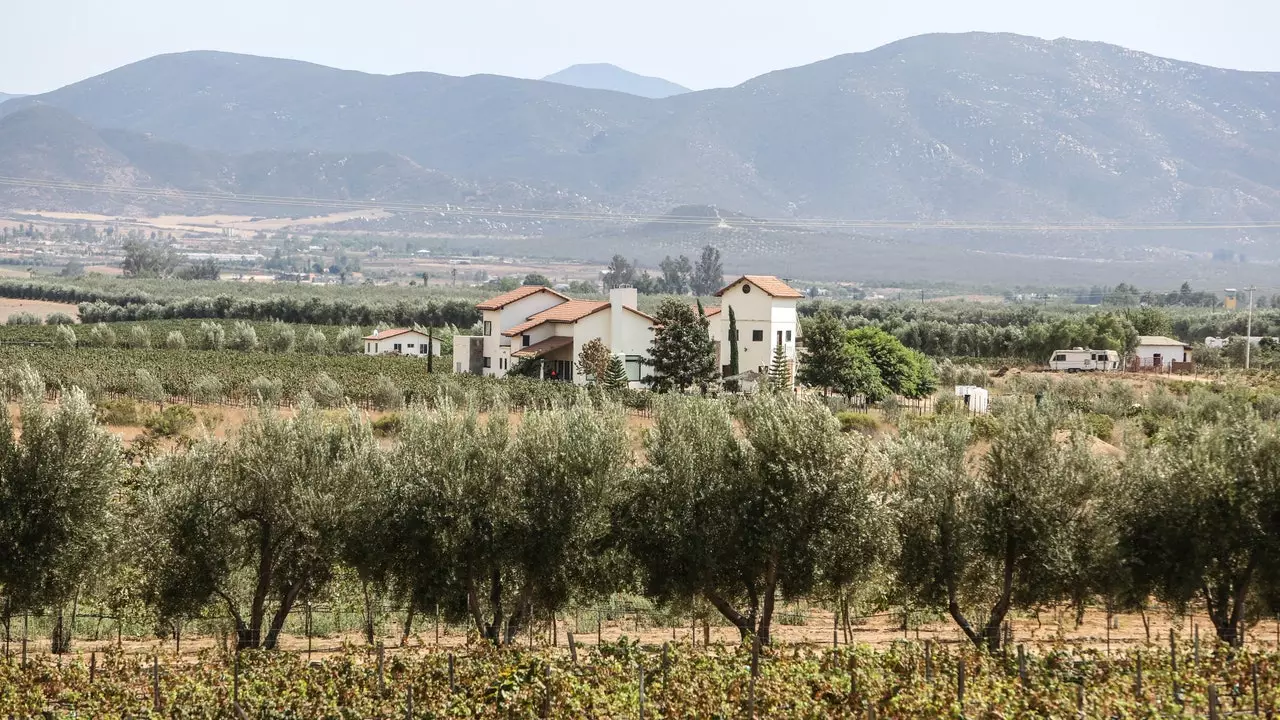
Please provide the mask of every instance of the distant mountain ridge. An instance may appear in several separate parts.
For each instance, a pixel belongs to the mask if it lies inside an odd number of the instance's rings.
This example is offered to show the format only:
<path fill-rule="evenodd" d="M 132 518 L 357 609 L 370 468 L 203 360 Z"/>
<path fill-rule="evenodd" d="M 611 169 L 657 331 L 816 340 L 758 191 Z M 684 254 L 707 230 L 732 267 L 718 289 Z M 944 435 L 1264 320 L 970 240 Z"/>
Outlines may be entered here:
<path fill-rule="evenodd" d="M 0 93 L 0 103 L 3 103 L 8 100 L 13 99 L 24 97 L 23 95 Z"/>
<path fill-rule="evenodd" d="M 652 99 L 659 99 L 691 92 L 688 88 L 661 78 L 640 75 L 611 64 L 603 63 L 594 64 L 577 64 L 541 79 L 545 81 L 591 89 L 611 90 Z"/>
<path fill-rule="evenodd" d="M 300 62 L 203 51 L 154 57 L 61 89 L 0 104 L 0 117 L 40 108 L 60 108 L 86 125 L 51 124 L 45 135 L 64 131 L 68 147 L 82 145 L 101 175 L 183 186 L 238 188 L 269 184 L 273 194 L 405 199 L 426 204 L 436 198 L 550 209 L 593 207 L 616 213 L 662 214 L 678 206 L 705 206 L 757 218 L 837 218 L 856 222 L 1099 223 L 1250 222 L 1280 220 L 1280 73 L 1237 72 L 1174 61 L 1099 43 L 976 33 L 914 37 L 876 49 L 764 75 L 737 86 L 654 99 L 548 82 L 484 75 L 461 78 L 425 73 L 381 77 Z M 1153 257 L 1189 258 L 1227 243 L 1253 258 L 1280 257 L 1280 248 L 1251 231 L 1154 233 L 1107 236 L 1029 231 L 982 236 L 889 229 L 875 252 L 912 254 L 925 260 L 940 257 L 935 248 L 1048 263 L 1060 260 L 1146 262 Z M 36 144 L 0 143 L 0 168 L 39 168 L 48 177 L 77 172 L 77 165 L 56 142 Z M 794 236 L 765 228 L 740 241 L 745 252 L 768 251 L 781 258 Z M 651 252 L 684 251 L 673 232 L 635 238 Z M 832 233 L 822 252 L 843 247 L 840 232 Z M 527 224 L 520 233 L 547 233 L 546 225 Z"/>

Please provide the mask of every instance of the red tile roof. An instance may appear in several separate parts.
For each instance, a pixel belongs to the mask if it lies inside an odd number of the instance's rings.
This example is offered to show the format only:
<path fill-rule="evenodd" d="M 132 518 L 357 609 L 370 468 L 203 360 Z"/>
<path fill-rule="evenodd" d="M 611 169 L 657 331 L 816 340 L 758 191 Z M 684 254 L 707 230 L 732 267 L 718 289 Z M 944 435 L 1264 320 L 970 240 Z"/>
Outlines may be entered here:
<path fill-rule="evenodd" d="M 573 323 L 587 316 L 611 306 L 608 302 L 598 301 L 570 300 L 566 302 L 530 316 L 527 320 L 503 332 L 504 336 L 512 337 L 522 334 L 533 328 L 546 322 L 565 323 Z"/>
<path fill-rule="evenodd" d="M 547 292 L 566 300 L 570 298 L 552 289 L 542 286 L 522 286 L 477 304 L 476 308 L 480 310 L 498 310 L 513 302 L 541 292 Z"/>
<path fill-rule="evenodd" d="M 387 339 L 411 332 L 416 332 L 412 329 L 408 328 L 390 328 L 362 338 L 363 340 L 378 341 Z"/>
<path fill-rule="evenodd" d="M 722 307 L 704 307 L 704 312 L 705 316 L 710 317 L 720 314 L 722 311 Z"/>
<path fill-rule="evenodd" d="M 721 296 L 730 288 L 742 281 L 747 281 L 758 287 L 767 294 L 776 298 L 801 298 L 805 297 L 801 292 L 791 287 L 775 276 L 751 275 L 743 275 L 715 293 L 717 297 Z"/>

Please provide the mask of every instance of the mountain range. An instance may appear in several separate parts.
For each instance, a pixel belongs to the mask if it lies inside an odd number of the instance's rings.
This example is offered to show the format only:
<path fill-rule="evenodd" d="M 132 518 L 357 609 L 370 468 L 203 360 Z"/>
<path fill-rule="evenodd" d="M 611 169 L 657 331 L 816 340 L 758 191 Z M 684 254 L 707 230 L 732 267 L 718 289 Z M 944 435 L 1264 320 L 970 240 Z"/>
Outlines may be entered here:
<path fill-rule="evenodd" d="M 1200 262 L 1222 246 L 1260 261 L 1280 259 L 1280 249 L 1257 231 L 1090 233 L 965 233 L 878 227 L 858 235 L 813 222 L 824 217 L 871 223 L 1122 223 L 1249 222 L 1280 219 L 1280 74 L 1230 71 L 1165 59 L 1106 44 L 976 33 L 918 36 L 873 50 L 763 75 L 733 88 L 689 92 L 659 99 L 551 82 L 484 75 L 461 78 L 427 73 L 378 76 L 293 61 L 211 52 L 157 56 L 42 95 L 0 104 L 0 173 L 12 177 L 91 177 L 143 186 L 300 196 L 652 214 L 693 206 L 795 223 L 793 228 L 765 228 L 726 221 L 681 234 L 513 220 L 513 234 L 548 236 L 569 252 L 584 237 L 616 239 L 590 245 L 601 253 L 620 242 L 642 258 L 704 241 L 706 232 L 732 231 L 745 252 L 804 263 L 795 250 L 827 254 L 808 263 L 810 269 L 847 274 L 869 256 L 903 259 L 894 271 L 914 272 L 910 257 L 933 262 L 956 253 L 984 264 L 1075 262 L 1081 273 L 1134 272 L 1122 264 Z M 0 189 L 0 206 L 29 207 L 39 189 Z M 106 208 L 125 198 L 46 196 L 41 202 L 83 202 Z M 178 195 L 144 202 L 184 202 Z"/>
<path fill-rule="evenodd" d="M 610 90 L 653 99 L 659 99 L 690 92 L 688 88 L 661 78 L 640 75 L 607 63 L 578 64 L 543 78 L 543 81 L 552 82 L 584 88 Z"/>
<path fill-rule="evenodd" d="M 0 103 L 4 102 L 11 99 L 23 97 L 22 95 L 8 94 L 4 93 L 0 93 Z"/>

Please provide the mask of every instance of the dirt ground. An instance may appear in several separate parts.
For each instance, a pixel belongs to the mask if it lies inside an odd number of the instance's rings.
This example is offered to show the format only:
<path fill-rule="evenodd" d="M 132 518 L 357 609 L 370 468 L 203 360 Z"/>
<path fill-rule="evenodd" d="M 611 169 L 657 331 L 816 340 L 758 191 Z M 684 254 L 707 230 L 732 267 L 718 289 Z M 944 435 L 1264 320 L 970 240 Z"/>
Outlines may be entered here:
<path fill-rule="evenodd" d="M 0 298 L 0 322 L 6 322 L 10 315 L 26 312 L 43 318 L 52 313 L 60 312 L 69 315 L 74 318 L 78 318 L 78 310 L 77 305 L 35 300 L 24 300 L 5 298 Z"/>
<path fill-rule="evenodd" d="M 1047 610 L 1038 619 L 1020 616 L 1012 620 L 1013 645 L 1023 644 L 1035 651 L 1065 644 L 1113 652 L 1146 645 L 1167 646 L 1171 627 L 1180 642 L 1192 642 L 1196 636 L 1207 650 L 1213 643 L 1213 627 L 1204 615 L 1173 618 L 1160 612 L 1148 613 L 1146 626 L 1141 615 L 1115 615 L 1113 627 L 1108 635 L 1105 612 L 1094 610 L 1087 612 L 1083 624 L 1077 628 L 1071 612 Z M 557 620 L 554 637 L 548 623 L 518 637 L 519 646 L 556 647 L 567 653 L 570 632 L 578 646 L 589 647 L 626 638 L 654 648 L 668 642 L 730 648 L 739 642 L 737 630 L 727 625 L 665 627 L 637 626 L 634 618 L 625 617 L 603 623 L 598 634 L 589 611 L 576 616 L 568 612 Z M 840 646 L 852 644 L 883 649 L 897 642 L 930 640 L 947 645 L 960 645 L 968 642 L 952 622 L 940 620 L 902 632 L 899 616 L 883 614 L 853 625 L 850 633 L 840 629 L 835 635 Z M 407 641 L 402 645 L 400 619 L 392 619 L 375 638 L 391 654 L 435 647 L 464 648 L 475 641 L 475 634 L 462 625 L 436 625 L 432 617 L 418 615 Z M 149 655 L 157 653 L 193 659 L 204 651 L 229 647 L 231 637 L 187 632 L 176 645 L 173 637 L 124 637 L 120 645 L 127 654 Z M 832 613 L 824 610 L 810 610 L 805 625 L 774 625 L 773 640 L 780 644 L 831 647 L 833 640 Z M 345 646 L 365 647 L 365 637 L 355 630 L 341 634 L 317 635 L 309 639 L 304 635 L 283 635 L 280 648 L 319 659 L 342 651 Z M 107 622 L 97 640 L 78 636 L 73 643 L 73 653 L 101 652 L 117 645 L 113 627 Z M 1247 637 L 1250 646 L 1279 647 L 1280 625 L 1275 621 L 1266 621 L 1254 627 Z M 28 644 L 28 654 L 37 655 L 48 652 L 48 638 L 31 635 Z M 19 652 L 20 636 L 11 639 L 10 654 Z"/>

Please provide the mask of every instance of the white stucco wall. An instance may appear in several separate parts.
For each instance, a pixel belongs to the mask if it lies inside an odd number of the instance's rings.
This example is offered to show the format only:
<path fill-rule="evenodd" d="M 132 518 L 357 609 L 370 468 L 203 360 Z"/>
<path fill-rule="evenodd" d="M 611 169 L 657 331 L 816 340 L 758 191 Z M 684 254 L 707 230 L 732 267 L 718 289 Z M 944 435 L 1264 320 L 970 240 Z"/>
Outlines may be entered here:
<path fill-rule="evenodd" d="M 514 340 L 501 334 L 524 322 L 531 316 L 565 302 L 562 298 L 550 292 L 539 292 L 508 304 L 499 310 L 483 311 L 482 330 L 484 321 L 490 323 L 491 329 L 484 342 L 485 356 L 490 357 L 490 366 L 482 371 L 487 376 L 503 377 L 507 370 L 497 361 L 499 357 L 508 357 Z M 521 341 L 516 337 L 513 344 L 518 348 Z"/>
<path fill-rule="evenodd" d="M 789 298 L 774 298 L 755 285 L 742 280 L 727 289 L 721 296 L 722 310 L 714 327 L 718 331 L 714 337 L 720 341 L 720 366 L 729 365 L 730 345 L 728 336 L 729 324 L 729 308 L 733 309 L 738 331 L 739 371 L 764 371 L 771 365 L 778 332 L 782 332 L 784 349 L 789 360 L 795 361 L 795 341 L 798 334 L 797 300 Z M 762 331 L 762 339 L 756 342 L 752 333 L 757 330 Z M 742 293 L 742 285 L 751 284 L 750 293 Z M 789 331 L 791 340 L 786 339 Z"/>
<path fill-rule="evenodd" d="M 1183 344 L 1175 345 L 1141 345 L 1134 351 L 1143 366 L 1154 364 L 1154 356 L 1158 354 L 1161 356 L 1161 364 L 1168 368 L 1173 361 L 1182 362 L 1190 360 L 1190 352 L 1185 350 Z"/>
<path fill-rule="evenodd" d="M 377 341 L 365 340 L 365 354 L 370 355 L 386 354 L 395 352 L 395 346 L 400 345 L 400 353 L 404 355 L 427 356 L 420 352 L 420 348 L 428 344 L 431 339 L 427 335 L 414 331 L 406 333 L 382 340 Z M 432 347 L 432 354 L 438 357 L 441 353 L 441 342 L 440 338 L 435 338 Z"/>

